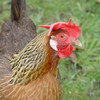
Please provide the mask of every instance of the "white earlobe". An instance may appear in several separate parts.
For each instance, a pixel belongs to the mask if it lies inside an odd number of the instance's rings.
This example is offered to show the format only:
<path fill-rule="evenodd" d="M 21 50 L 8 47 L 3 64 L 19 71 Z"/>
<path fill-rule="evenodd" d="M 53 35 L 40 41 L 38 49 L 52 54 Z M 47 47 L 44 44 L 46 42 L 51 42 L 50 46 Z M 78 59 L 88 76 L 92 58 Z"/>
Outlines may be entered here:
<path fill-rule="evenodd" d="M 57 41 L 52 39 L 51 38 L 49 44 L 50 42 L 50 47 L 54 49 L 56 51 L 58 51 L 57 46 Z"/>

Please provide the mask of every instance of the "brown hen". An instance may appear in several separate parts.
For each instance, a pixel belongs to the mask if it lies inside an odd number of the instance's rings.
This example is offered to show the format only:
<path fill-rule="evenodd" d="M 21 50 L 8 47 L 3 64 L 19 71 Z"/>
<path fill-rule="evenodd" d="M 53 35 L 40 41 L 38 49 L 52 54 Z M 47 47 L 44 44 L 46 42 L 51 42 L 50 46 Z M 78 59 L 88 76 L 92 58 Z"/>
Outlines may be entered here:
<path fill-rule="evenodd" d="M 8 57 L 9 58 L 11 58 L 14 54 L 19 53 L 19 51 L 23 49 L 27 43 L 29 43 L 36 35 L 36 28 L 34 24 L 30 18 L 28 17 L 27 13 L 25 0 L 12 0 L 11 7 L 11 15 L 8 21 L 3 24 L 5 25 L 3 25 L 1 30 L 3 31 L 0 34 L 0 67 L 7 67 L 7 68 L 9 67 L 10 68 L 9 71 L 11 69 L 10 65 Z"/>

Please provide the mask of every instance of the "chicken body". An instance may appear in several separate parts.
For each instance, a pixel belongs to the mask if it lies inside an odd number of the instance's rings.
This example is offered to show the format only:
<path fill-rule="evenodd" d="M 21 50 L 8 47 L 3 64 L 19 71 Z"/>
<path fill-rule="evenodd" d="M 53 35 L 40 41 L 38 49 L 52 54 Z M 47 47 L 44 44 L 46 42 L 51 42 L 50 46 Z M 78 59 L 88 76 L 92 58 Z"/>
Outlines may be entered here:
<path fill-rule="evenodd" d="M 43 76 L 39 77 L 38 79 L 34 81 L 29 83 L 30 84 L 24 85 L 14 85 L 12 86 L 7 84 L 3 85 L 5 84 L 2 85 L 4 89 L 1 92 L 4 94 L 0 94 L 0 100 L 62 100 L 60 99 L 61 97 L 61 91 L 60 87 L 61 89 L 59 82 L 60 81 L 56 79 L 53 74 L 49 72 L 47 73 Z"/>
<path fill-rule="evenodd" d="M 2 30 L 0 34 L 0 67 L 6 68 L 6 67 L 8 68 L 9 66 L 9 70 L 11 70 L 10 63 L 8 58 L 10 58 L 15 54 L 20 52 L 18 51 L 21 51 L 26 45 L 28 43 L 36 36 L 36 30 L 35 25 L 32 21 L 28 16 L 27 13 L 25 0 L 12 0 L 11 7 L 11 16 L 8 21 L 5 22 L 2 26 L 1 30 Z M 1 76 L 1 72 L 0 74 Z"/>
<path fill-rule="evenodd" d="M 61 93 L 60 76 L 58 70 L 59 56 L 58 58 L 57 52 L 52 49 L 49 44 L 49 41 L 50 37 L 48 37 L 48 31 L 45 32 L 37 36 L 28 44 L 26 46 L 15 58 L 11 60 L 12 69 L 12 73 L 11 71 L 5 72 L 7 73 L 2 73 L 2 81 L 1 79 L 0 81 L 0 100 L 8 100 L 9 97 L 9 100 L 61 100 Z M 0 75 L 0 80 L 1 78 L 1 76 Z"/>

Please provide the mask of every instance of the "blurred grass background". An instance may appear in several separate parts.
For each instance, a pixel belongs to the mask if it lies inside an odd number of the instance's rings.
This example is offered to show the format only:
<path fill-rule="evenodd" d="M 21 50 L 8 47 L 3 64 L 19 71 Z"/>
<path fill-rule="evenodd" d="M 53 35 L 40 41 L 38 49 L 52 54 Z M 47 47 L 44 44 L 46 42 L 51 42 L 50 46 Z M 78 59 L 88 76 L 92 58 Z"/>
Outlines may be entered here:
<path fill-rule="evenodd" d="M 77 61 L 75 64 L 71 62 L 72 61 L 68 58 L 60 60 L 60 64 L 59 68 L 60 68 L 62 87 L 63 91 L 62 100 L 100 100 L 100 4 L 98 3 L 94 0 L 26 0 L 27 4 L 27 8 L 29 17 L 31 18 L 36 25 L 37 27 L 37 31 L 40 32 L 45 30 L 47 30 L 39 27 L 38 26 L 38 25 L 43 24 L 47 24 L 47 25 L 51 24 L 55 22 L 61 21 L 68 22 L 69 18 L 72 18 L 72 22 L 74 22 L 78 25 L 79 24 L 82 31 L 81 37 L 80 38 L 80 42 L 81 40 L 83 47 L 76 51 L 75 50 L 76 56 L 75 60 Z M 9 18 L 10 14 L 10 0 L 0 0 L 0 26 Z"/>

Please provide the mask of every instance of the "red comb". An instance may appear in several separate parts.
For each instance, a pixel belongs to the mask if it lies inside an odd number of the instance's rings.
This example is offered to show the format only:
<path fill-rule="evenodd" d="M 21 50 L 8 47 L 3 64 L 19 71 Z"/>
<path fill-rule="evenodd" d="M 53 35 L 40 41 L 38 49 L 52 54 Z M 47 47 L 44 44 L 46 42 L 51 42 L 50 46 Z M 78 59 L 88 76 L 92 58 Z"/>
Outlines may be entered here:
<path fill-rule="evenodd" d="M 81 32 L 81 31 L 78 24 L 76 27 L 75 23 L 71 24 L 71 18 L 68 23 L 62 22 L 58 22 L 51 25 L 38 25 L 41 27 L 48 28 L 49 30 L 48 36 L 50 36 L 51 31 L 61 29 L 67 31 L 69 35 L 75 39 L 76 39 L 80 36 Z"/>

